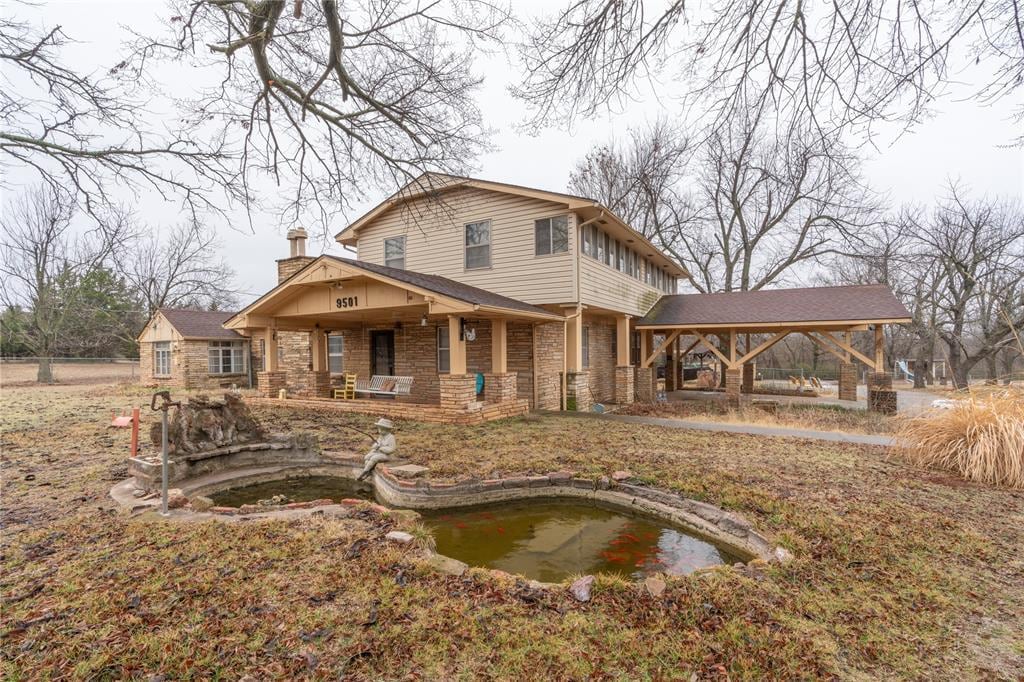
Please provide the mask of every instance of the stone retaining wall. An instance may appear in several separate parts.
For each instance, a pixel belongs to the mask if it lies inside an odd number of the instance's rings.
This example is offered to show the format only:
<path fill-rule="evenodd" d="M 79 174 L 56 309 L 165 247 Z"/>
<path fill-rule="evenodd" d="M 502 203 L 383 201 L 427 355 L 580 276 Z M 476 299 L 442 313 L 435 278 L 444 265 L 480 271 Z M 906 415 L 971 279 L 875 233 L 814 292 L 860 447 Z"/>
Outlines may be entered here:
<path fill-rule="evenodd" d="M 322 463 L 322 458 L 317 447 L 311 443 L 302 443 L 295 441 L 248 443 L 195 453 L 180 453 L 172 455 L 168 473 L 169 483 L 173 484 L 216 472 L 246 467 L 280 465 L 290 466 L 313 465 Z M 140 488 L 160 488 L 162 476 L 161 457 L 158 453 L 129 459 L 129 475 L 133 477 Z"/>

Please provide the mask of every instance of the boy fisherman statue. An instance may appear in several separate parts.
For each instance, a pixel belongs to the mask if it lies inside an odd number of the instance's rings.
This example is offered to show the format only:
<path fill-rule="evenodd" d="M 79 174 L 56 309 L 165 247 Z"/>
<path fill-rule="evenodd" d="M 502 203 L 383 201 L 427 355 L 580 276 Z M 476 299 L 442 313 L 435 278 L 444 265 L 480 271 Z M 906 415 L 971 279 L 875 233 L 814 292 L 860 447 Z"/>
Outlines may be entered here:
<path fill-rule="evenodd" d="M 393 422 L 385 418 L 380 418 L 375 425 L 378 430 L 378 435 L 371 450 L 364 458 L 364 468 L 358 477 L 360 481 L 368 477 L 378 463 L 389 461 L 396 448 L 396 440 L 392 432 L 394 428 Z"/>

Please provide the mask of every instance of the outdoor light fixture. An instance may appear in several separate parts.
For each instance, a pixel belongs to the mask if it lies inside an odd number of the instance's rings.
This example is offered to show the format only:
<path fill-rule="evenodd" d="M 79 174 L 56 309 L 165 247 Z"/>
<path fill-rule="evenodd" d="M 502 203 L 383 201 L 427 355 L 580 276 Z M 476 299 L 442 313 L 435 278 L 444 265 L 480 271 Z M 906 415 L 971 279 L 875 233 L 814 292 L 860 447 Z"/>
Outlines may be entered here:
<path fill-rule="evenodd" d="M 421 316 L 420 322 L 420 326 L 422 327 L 426 327 L 428 323 L 427 317 L 426 313 Z"/>

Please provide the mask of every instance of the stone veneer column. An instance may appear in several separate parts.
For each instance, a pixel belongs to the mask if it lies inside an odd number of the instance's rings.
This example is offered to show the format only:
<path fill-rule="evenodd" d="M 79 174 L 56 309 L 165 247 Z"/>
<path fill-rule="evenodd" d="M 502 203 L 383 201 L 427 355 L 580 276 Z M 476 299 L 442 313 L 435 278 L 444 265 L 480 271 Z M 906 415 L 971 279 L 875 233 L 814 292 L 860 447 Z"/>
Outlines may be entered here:
<path fill-rule="evenodd" d="M 635 374 L 633 366 L 617 366 L 615 369 L 615 385 L 614 396 L 616 404 L 621 405 L 633 404 L 635 397 Z"/>
<path fill-rule="evenodd" d="M 635 390 L 638 402 L 645 403 L 653 403 L 655 399 L 655 385 L 654 381 L 655 375 L 655 371 L 654 367 L 637 367 L 635 370 Z"/>
<path fill-rule="evenodd" d="M 745 394 L 749 394 L 753 393 L 754 383 L 756 368 L 756 363 L 751 361 L 743 364 L 742 369 L 741 392 Z"/>
<path fill-rule="evenodd" d="M 280 389 L 287 389 L 287 372 L 283 371 L 277 371 L 271 372 L 265 371 L 257 372 L 257 380 L 259 393 L 262 397 L 275 398 L 278 396 Z"/>
<path fill-rule="evenodd" d="M 572 372 L 568 373 L 566 385 L 568 394 L 567 397 L 575 402 L 575 411 L 580 412 L 590 411 L 589 410 L 593 403 L 589 385 L 589 371 L 586 370 L 578 372 Z"/>
<path fill-rule="evenodd" d="M 868 410 L 888 415 L 897 414 L 897 392 L 892 389 L 892 374 L 885 372 L 868 373 Z"/>
<path fill-rule="evenodd" d="M 725 393 L 727 405 L 731 407 L 738 407 L 740 403 L 740 399 L 742 383 L 742 368 L 728 368 L 725 372 Z"/>
<path fill-rule="evenodd" d="M 517 398 L 517 372 L 499 373 L 484 373 L 484 398 L 487 403 L 498 403 L 512 401 Z"/>
<path fill-rule="evenodd" d="M 311 382 L 310 388 L 312 395 L 316 397 L 327 398 L 331 397 L 331 376 L 329 371 L 313 371 L 310 376 Z"/>
<path fill-rule="evenodd" d="M 849 362 L 841 362 L 839 365 L 838 390 L 838 398 L 841 400 L 856 401 L 857 397 L 857 375 L 855 363 Z"/>
<path fill-rule="evenodd" d="M 476 374 L 439 374 L 440 392 L 440 405 L 447 417 L 454 420 L 460 415 L 467 413 L 476 402 Z"/>

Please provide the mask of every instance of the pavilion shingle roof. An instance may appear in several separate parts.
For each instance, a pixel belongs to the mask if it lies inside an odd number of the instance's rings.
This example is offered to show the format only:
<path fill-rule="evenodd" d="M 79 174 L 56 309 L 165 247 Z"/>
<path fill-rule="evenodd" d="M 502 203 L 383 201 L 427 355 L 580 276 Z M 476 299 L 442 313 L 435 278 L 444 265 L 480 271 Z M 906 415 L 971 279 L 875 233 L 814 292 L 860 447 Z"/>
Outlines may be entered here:
<path fill-rule="evenodd" d="M 428 290 L 444 296 L 477 305 L 490 306 L 548 315 L 553 313 L 540 307 L 440 276 L 400 269 L 357 260 L 327 256 L 344 264 Z"/>
<path fill-rule="evenodd" d="M 223 328 L 222 324 L 237 313 L 230 311 L 210 311 L 174 308 L 162 308 L 158 310 L 185 339 L 215 339 L 236 340 L 243 337 L 235 331 Z"/>
<path fill-rule="evenodd" d="M 722 325 L 743 326 L 761 324 L 820 322 L 905 319 L 909 322 L 910 314 L 886 285 L 864 285 L 767 290 L 705 294 L 680 294 L 663 296 L 642 320 L 637 321 L 637 326 Z"/>

